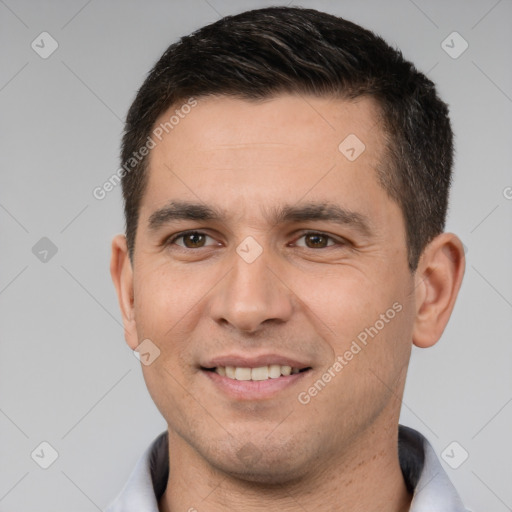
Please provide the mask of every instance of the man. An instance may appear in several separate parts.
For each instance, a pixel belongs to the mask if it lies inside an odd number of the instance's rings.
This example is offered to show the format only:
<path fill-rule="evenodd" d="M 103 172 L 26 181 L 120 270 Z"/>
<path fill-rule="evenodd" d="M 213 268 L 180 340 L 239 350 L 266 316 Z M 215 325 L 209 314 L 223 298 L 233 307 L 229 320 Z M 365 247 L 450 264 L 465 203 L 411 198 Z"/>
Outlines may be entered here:
<path fill-rule="evenodd" d="M 452 167 L 452 137 L 447 106 L 438 98 L 433 84 L 376 35 L 343 19 L 305 8 L 267 8 L 225 18 L 171 45 L 152 70 L 128 112 L 122 152 L 126 232 L 113 240 L 111 270 L 120 303 L 128 346 L 139 353 L 148 390 L 169 426 L 149 447 L 109 511 L 138 512 L 290 510 L 357 512 L 457 512 L 465 509 L 425 438 L 419 432 L 397 425 L 412 345 L 428 348 L 438 341 L 451 314 L 464 272 L 463 246 L 455 234 L 443 233 Z"/>

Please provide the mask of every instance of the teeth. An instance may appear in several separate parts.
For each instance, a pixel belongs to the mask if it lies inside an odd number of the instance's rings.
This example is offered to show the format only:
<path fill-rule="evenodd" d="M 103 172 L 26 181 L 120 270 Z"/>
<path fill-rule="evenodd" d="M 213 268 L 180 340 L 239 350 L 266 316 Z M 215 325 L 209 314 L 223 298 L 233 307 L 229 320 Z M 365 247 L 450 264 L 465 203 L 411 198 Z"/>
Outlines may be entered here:
<path fill-rule="evenodd" d="M 235 380 L 244 381 L 263 381 L 263 380 L 279 378 L 281 376 L 288 376 L 292 374 L 296 374 L 301 371 L 297 368 L 293 368 L 290 366 L 274 364 L 255 368 L 239 367 L 225 366 L 227 367 L 217 367 L 214 371 L 218 374 Z"/>
<path fill-rule="evenodd" d="M 281 376 L 281 366 L 279 365 L 270 365 L 269 368 L 269 377 L 272 378 L 277 378 Z"/>
<path fill-rule="evenodd" d="M 245 381 L 251 380 L 251 368 L 236 367 L 235 372 L 235 378 L 236 380 Z"/>
<path fill-rule="evenodd" d="M 264 367 L 253 368 L 251 371 L 251 379 L 255 381 L 262 380 L 267 380 L 269 376 L 268 366 L 262 366 Z"/>
<path fill-rule="evenodd" d="M 283 366 L 282 365 L 281 370 L 282 375 L 287 376 L 289 376 L 290 375 L 292 371 L 292 367 L 290 366 Z"/>

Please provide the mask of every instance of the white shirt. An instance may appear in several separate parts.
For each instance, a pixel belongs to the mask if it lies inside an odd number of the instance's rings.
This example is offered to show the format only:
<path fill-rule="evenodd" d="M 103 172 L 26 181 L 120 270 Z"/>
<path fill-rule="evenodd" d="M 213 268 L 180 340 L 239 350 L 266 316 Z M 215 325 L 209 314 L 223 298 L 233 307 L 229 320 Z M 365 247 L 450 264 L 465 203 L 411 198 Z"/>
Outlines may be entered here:
<path fill-rule="evenodd" d="M 410 512 L 467 512 L 458 494 L 438 460 L 433 448 L 422 434 L 410 428 L 399 425 L 399 457 L 401 467 L 407 487 L 413 494 Z M 163 432 L 149 446 L 137 463 L 128 480 L 119 494 L 107 508 L 105 512 L 158 512 L 158 501 L 165 491 L 169 471 L 167 432 Z"/>

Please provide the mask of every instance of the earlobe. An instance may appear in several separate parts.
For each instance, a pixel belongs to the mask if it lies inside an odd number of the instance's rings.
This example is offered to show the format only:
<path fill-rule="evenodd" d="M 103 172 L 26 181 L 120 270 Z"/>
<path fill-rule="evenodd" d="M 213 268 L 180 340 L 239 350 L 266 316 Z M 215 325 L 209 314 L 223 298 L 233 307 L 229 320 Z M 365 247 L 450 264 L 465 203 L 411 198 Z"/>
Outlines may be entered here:
<path fill-rule="evenodd" d="M 425 348 L 434 345 L 440 338 L 452 313 L 456 298 L 460 288 L 465 268 L 465 262 L 464 249 L 461 241 L 456 235 L 449 233 L 443 233 L 433 239 L 424 250 L 416 272 L 415 283 L 416 315 L 413 332 L 413 342 L 417 347 Z"/>
<path fill-rule="evenodd" d="M 111 275 L 117 294 L 120 307 L 122 314 L 126 341 L 131 348 L 135 349 L 138 344 L 134 310 L 134 300 L 133 271 L 127 248 L 126 237 L 123 235 L 116 235 L 112 242 L 112 250 L 110 266 Z"/>

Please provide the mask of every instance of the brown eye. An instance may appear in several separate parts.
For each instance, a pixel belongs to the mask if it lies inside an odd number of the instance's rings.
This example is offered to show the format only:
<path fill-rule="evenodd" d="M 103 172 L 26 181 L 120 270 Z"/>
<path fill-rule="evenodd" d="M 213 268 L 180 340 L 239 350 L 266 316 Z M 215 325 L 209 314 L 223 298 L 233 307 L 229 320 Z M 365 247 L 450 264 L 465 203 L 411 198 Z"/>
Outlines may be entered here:
<path fill-rule="evenodd" d="M 325 248 L 329 246 L 336 245 L 334 240 L 332 237 L 322 233 L 313 232 L 309 232 L 304 234 L 297 240 L 296 245 L 312 249 L 321 249 Z M 304 240 L 304 242 L 300 243 L 297 242 Z"/>
<path fill-rule="evenodd" d="M 328 239 L 329 238 L 324 235 L 320 234 L 307 234 L 306 236 L 305 234 L 306 245 L 311 248 L 322 248 L 327 246 L 328 244 Z"/>
<path fill-rule="evenodd" d="M 205 241 L 205 237 L 203 234 L 199 233 L 190 233 L 183 236 L 183 240 L 184 244 L 187 248 L 192 248 L 203 247 Z"/>
<path fill-rule="evenodd" d="M 211 242 L 207 244 L 207 239 L 213 240 L 211 237 L 201 232 L 193 231 L 188 232 L 182 233 L 170 238 L 167 243 L 169 245 L 177 245 L 186 249 L 196 249 L 206 247 L 210 245 L 216 245 Z"/>

